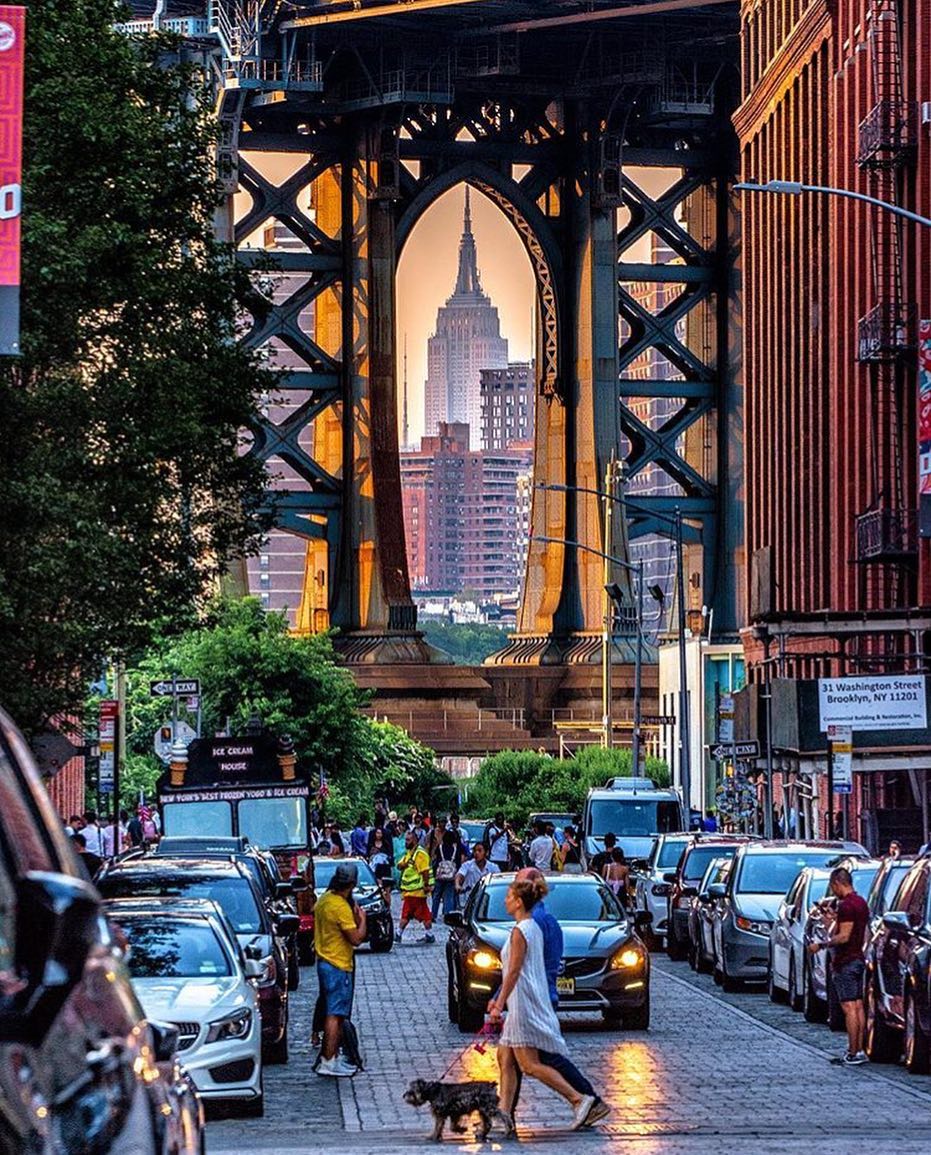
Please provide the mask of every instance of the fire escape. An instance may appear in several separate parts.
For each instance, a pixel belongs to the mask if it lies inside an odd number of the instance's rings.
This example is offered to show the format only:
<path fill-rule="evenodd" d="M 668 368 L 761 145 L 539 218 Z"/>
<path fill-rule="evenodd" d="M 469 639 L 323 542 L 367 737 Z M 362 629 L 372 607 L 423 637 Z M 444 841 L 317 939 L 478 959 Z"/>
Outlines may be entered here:
<path fill-rule="evenodd" d="M 882 208 L 870 207 L 871 262 L 875 304 L 858 323 L 858 361 L 868 366 L 872 387 L 872 476 L 873 498 L 870 509 L 856 519 L 856 554 L 858 563 L 891 567 L 884 597 L 900 598 L 902 590 L 898 582 L 902 567 L 913 568 L 917 559 L 917 513 L 912 503 L 906 504 L 903 479 L 903 419 L 901 399 L 911 379 L 911 363 L 916 347 L 916 305 L 905 300 L 902 261 L 902 219 Z M 857 166 L 868 174 L 869 194 L 888 203 L 899 204 L 906 167 L 914 161 L 917 141 L 917 104 L 904 99 L 898 7 L 899 0 L 870 0 L 869 46 L 874 105 L 859 127 Z"/>

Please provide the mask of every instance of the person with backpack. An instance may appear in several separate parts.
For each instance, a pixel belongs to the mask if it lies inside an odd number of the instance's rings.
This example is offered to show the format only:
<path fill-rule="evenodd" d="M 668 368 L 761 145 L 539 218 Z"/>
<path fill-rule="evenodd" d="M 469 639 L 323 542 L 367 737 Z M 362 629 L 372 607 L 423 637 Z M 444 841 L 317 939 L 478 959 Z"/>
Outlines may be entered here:
<path fill-rule="evenodd" d="M 444 916 L 457 908 L 457 892 L 455 886 L 456 875 L 463 859 L 463 853 L 461 843 L 453 830 L 445 829 L 434 854 L 432 862 L 435 881 L 432 903 L 432 916 L 434 920 L 438 917 L 440 905 Z"/>
<path fill-rule="evenodd" d="M 366 914 L 351 897 L 359 877 L 355 863 L 341 863 L 335 869 L 327 890 L 316 902 L 314 910 L 314 943 L 316 952 L 319 987 L 323 1001 L 324 1018 L 321 1056 L 316 1068 L 317 1075 L 340 1078 L 353 1076 L 358 1068 L 339 1055 L 345 1021 L 350 1017 L 353 994 L 354 949 L 365 940 L 367 929 Z"/>
<path fill-rule="evenodd" d="M 493 821 L 487 824 L 483 833 L 483 839 L 488 855 L 488 859 L 503 872 L 509 870 L 510 853 L 509 836 L 503 813 L 498 812 L 494 817 Z"/>

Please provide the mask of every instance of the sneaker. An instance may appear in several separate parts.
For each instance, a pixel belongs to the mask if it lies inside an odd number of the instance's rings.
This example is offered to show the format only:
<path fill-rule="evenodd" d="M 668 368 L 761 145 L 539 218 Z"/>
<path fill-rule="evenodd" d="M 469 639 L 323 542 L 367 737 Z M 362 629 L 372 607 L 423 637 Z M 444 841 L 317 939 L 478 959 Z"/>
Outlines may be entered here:
<path fill-rule="evenodd" d="M 855 1066 L 865 1064 L 869 1062 L 868 1056 L 862 1050 L 852 1055 L 848 1053 L 843 1056 L 842 1063 L 845 1066 Z"/>
<path fill-rule="evenodd" d="M 402 943 L 404 934 L 404 930 L 398 929 L 396 933 L 396 941 L 398 944 Z"/>
<path fill-rule="evenodd" d="M 316 1069 L 316 1073 L 321 1076 L 340 1078 L 351 1077 L 356 1074 L 356 1068 L 347 1064 L 337 1056 L 331 1059 L 322 1059 L 319 1063 Z"/>
<path fill-rule="evenodd" d="M 583 1122 L 582 1127 L 590 1127 L 602 1120 L 610 1113 L 611 1109 L 599 1096 L 594 1102 Z"/>
<path fill-rule="evenodd" d="M 575 1110 L 570 1130 L 578 1130 L 583 1126 L 588 1116 L 596 1102 L 596 1096 L 582 1096 Z"/>
<path fill-rule="evenodd" d="M 422 941 L 429 944 L 435 943 L 435 937 L 432 932 L 427 931 L 424 935 Z"/>

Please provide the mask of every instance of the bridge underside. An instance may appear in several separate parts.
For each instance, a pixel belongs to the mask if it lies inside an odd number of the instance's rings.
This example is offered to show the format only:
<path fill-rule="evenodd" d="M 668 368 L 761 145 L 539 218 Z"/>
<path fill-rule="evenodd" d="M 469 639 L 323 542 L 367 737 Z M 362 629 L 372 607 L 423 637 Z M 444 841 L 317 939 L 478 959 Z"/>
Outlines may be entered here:
<path fill-rule="evenodd" d="M 570 3 L 414 0 L 403 5 L 373 2 L 293 5 L 286 20 L 229 5 L 216 18 L 226 49 L 223 165 L 235 201 L 233 233 L 243 259 L 261 271 L 249 342 L 270 350 L 283 372 L 279 396 L 270 399 L 254 424 L 254 449 L 278 476 L 277 524 L 307 542 L 306 581 L 298 625 L 308 630 L 337 626 L 347 661 L 423 663 L 433 657 L 417 632 L 404 544 L 397 427 L 396 274 L 399 255 L 422 213 L 441 195 L 462 181 L 493 201 L 517 229 L 535 273 L 537 297 L 537 404 L 532 535 L 613 553 L 624 548 L 622 537 L 606 542 L 600 500 L 577 490 L 601 488 L 612 453 L 624 459 L 631 491 L 648 475 L 663 482 L 628 509 L 628 537 L 671 536 L 676 510 L 682 515 L 688 579 L 724 629 L 734 622 L 733 532 L 718 515 L 731 471 L 734 363 L 729 335 L 734 233 L 727 191 L 735 160 L 729 116 L 736 92 L 736 5 Z M 532 541 L 517 632 L 496 662 L 532 665 L 596 661 L 602 626 L 603 562 L 580 547 Z"/>

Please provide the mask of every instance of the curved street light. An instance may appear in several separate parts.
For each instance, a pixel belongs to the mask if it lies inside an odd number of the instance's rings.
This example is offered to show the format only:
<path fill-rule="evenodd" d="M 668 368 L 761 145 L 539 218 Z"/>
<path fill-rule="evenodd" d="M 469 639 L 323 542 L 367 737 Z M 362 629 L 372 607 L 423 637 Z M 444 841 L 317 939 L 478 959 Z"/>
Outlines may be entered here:
<path fill-rule="evenodd" d="M 771 180 L 765 183 L 739 182 L 733 186 L 736 191 L 761 192 L 799 196 L 803 193 L 817 193 L 836 196 L 860 201 L 881 208 L 918 224 L 931 228 L 931 219 L 886 201 L 852 190 L 829 186 L 811 185 L 800 182 L 779 180 Z"/>

